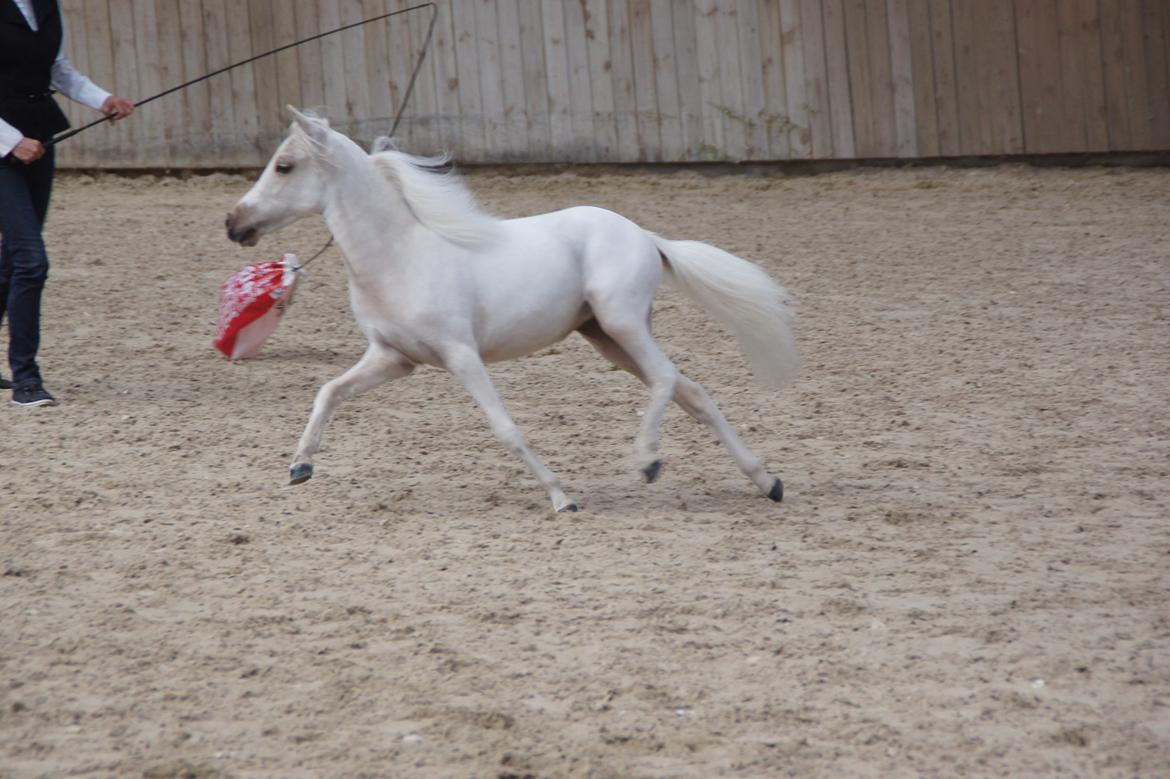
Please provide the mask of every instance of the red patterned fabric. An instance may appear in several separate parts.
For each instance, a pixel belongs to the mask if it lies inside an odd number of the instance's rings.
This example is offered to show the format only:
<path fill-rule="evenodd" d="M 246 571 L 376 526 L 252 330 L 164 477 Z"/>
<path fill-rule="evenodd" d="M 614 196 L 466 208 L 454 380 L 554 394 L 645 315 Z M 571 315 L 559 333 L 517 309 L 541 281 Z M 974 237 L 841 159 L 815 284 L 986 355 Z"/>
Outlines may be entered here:
<path fill-rule="evenodd" d="M 229 278 L 222 287 L 219 308 L 218 330 L 213 345 L 232 360 L 252 357 L 259 353 L 264 343 L 276 328 L 282 315 L 291 302 L 298 278 L 298 268 L 295 255 L 286 254 L 280 260 L 248 265 Z"/>

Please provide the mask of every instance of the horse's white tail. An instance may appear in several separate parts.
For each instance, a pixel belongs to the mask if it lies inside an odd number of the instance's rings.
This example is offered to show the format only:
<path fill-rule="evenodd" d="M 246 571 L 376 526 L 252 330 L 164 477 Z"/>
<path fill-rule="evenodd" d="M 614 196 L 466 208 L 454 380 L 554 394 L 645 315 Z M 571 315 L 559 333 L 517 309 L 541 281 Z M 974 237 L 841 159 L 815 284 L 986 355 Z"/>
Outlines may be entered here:
<path fill-rule="evenodd" d="M 748 358 L 757 382 L 769 386 L 781 386 L 795 379 L 799 371 L 800 360 L 791 328 L 793 316 L 787 305 L 787 291 L 756 265 L 709 244 L 693 241 L 671 241 L 650 233 L 651 237 L 665 261 L 667 282 L 696 302 L 715 318 L 730 328 Z"/>

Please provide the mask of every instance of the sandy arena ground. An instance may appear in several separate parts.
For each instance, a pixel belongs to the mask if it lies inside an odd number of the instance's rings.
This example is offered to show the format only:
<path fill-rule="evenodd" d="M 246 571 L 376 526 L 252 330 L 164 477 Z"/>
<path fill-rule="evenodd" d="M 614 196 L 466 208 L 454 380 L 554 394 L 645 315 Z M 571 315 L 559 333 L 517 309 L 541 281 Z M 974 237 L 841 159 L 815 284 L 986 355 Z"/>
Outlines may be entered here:
<path fill-rule="evenodd" d="M 648 487 L 635 474 L 631 444 L 647 394 L 633 378 L 611 369 L 579 338 L 492 371 L 517 421 L 584 510 L 551 516 L 542 489 L 492 437 L 481 414 L 450 376 L 430 368 L 347 403 L 330 426 L 313 481 L 285 489 L 286 467 L 318 386 L 353 363 L 365 347 L 347 308 L 343 263 L 334 249 L 311 268 L 293 308 L 259 360 L 232 365 L 211 348 L 219 283 L 244 263 L 318 248 L 325 231 L 316 219 L 244 251 L 222 236 L 222 214 L 250 186 L 247 178 L 61 177 L 48 236 L 53 263 L 41 360 L 57 409 L 0 408 L 0 777 L 44 777 L 1142 777 L 1170 777 L 1170 170 L 888 168 L 818 175 L 584 172 L 470 175 L 470 183 L 492 212 L 511 217 L 584 202 L 608 206 L 669 237 L 704 239 L 760 262 L 799 298 L 798 334 L 806 365 L 798 386 L 778 393 L 756 387 L 730 338 L 689 302 L 662 295 L 655 327 L 670 356 L 710 390 L 745 439 L 785 477 L 788 497 L 778 506 L 758 494 L 708 434 L 675 408 L 664 424 L 664 476 Z"/>

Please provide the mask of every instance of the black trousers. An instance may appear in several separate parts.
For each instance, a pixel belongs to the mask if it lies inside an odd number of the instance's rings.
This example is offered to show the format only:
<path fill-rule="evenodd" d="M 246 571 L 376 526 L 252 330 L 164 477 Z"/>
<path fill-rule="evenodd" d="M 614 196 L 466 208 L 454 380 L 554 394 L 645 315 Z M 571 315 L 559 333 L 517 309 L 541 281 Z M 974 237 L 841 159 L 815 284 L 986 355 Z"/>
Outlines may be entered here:
<path fill-rule="evenodd" d="M 8 359 L 14 386 L 19 388 L 39 384 L 41 378 L 36 358 L 39 347 L 42 292 L 48 275 L 49 263 L 42 236 L 42 230 L 48 210 L 55 167 L 53 147 L 49 147 L 40 159 L 28 165 L 11 158 L 0 161 L 0 321 L 6 314 L 9 334 Z"/>

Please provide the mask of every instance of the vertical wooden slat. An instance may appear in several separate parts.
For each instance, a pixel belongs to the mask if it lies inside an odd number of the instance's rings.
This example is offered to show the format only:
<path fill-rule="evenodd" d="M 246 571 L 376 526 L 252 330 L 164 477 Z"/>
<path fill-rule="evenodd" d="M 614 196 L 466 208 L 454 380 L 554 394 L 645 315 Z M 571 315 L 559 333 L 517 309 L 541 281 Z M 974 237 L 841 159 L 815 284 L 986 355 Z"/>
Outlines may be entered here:
<path fill-rule="evenodd" d="M 338 129 L 353 135 L 363 146 L 387 129 L 385 125 L 390 110 L 383 106 L 376 115 L 371 100 L 370 83 L 367 71 L 367 56 L 365 48 L 365 32 L 358 27 L 334 35 L 341 45 L 344 76 L 344 113 L 337 123 Z M 362 7 L 353 0 L 339 0 L 339 25 L 352 25 L 362 20 Z M 370 123 L 379 119 L 378 127 Z"/>
<path fill-rule="evenodd" d="M 982 65 L 982 82 L 987 85 L 991 105 L 992 154 L 1018 154 L 1024 151 L 1019 83 L 1020 78 L 1016 48 L 1017 33 L 1014 16 L 1014 0 L 992 0 L 988 9 L 987 19 L 989 23 L 989 43 L 983 50 Z M 1099 68 L 1099 53 L 1096 60 Z"/>
<path fill-rule="evenodd" d="M 866 0 L 866 20 L 868 64 L 867 72 L 871 96 L 872 118 L 876 156 L 891 157 L 896 155 L 894 112 L 894 93 L 892 85 L 889 26 L 885 0 Z"/>
<path fill-rule="evenodd" d="M 184 81 L 183 75 L 184 71 L 181 48 L 181 18 L 178 0 L 158 0 L 155 4 L 155 21 L 157 29 L 159 60 L 159 88 L 151 95 L 178 85 Z M 187 111 L 187 105 L 183 95 L 178 93 L 163 98 L 157 106 L 163 118 L 167 166 L 183 165 L 189 155 L 185 147 L 188 137 L 187 127 L 192 120 Z"/>
<path fill-rule="evenodd" d="M 605 0 L 585 0 L 583 7 L 589 66 L 589 79 L 593 112 L 593 129 L 596 160 L 603 162 L 614 162 L 619 160 L 613 88 L 608 12 Z"/>
<path fill-rule="evenodd" d="M 232 87 L 231 93 L 235 116 L 237 164 L 252 165 L 265 158 L 260 142 L 256 94 L 255 71 L 250 65 L 233 69 L 229 74 Z M 246 7 L 232 7 L 227 26 L 228 63 L 243 61 L 252 53 L 250 21 Z"/>
<path fill-rule="evenodd" d="M 486 157 L 486 132 L 478 72 L 475 15 L 474 4 L 467 2 L 451 3 L 454 32 L 454 46 L 456 57 L 462 134 L 460 140 L 464 158 L 478 162 Z"/>
<path fill-rule="evenodd" d="M 873 93 L 870 87 L 870 62 L 867 11 L 865 0 L 845 0 L 844 8 L 846 39 L 848 54 L 849 75 L 856 154 L 863 159 L 881 156 L 881 149 L 877 134 L 875 115 L 880 108 L 873 103 Z"/>
<path fill-rule="evenodd" d="M 650 17 L 655 79 L 656 107 L 659 119 L 660 149 L 654 158 L 666 161 L 677 161 L 683 158 L 685 147 L 683 136 L 681 114 L 681 100 L 678 87 L 676 58 L 674 47 L 674 29 L 671 3 L 650 3 Z"/>
<path fill-rule="evenodd" d="M 789 139 L 791 124 L 787 99 L 784 62 L 783 27 L 779 2 L 760 3 L 759 18 L 760 62 L 765 105 L 765 125 L 769 155 L 775 158 L 788 159 L 791 155 L 791 148 Z"/>
<path fill-rule="evenodd" d="M 691 0 L 672 0 L 673 36 L 676 62 L 677 80 L 682 116 L 681 120 L 685 159 L 696 160 L 702 135 L 702 102 L 698 62 L 694 7 Z"/>
<path fill-rule="evenodd" d="M 721 64 L 716 17 L 718 11 L 714 0 L 695 0 L 696 16 L 695 20 L 696 34 L 696 46 L 702 111 L 701 122 L 702 139 L 700 143 L 698 156 L 700 160 L 726 159 L 727 155 L 722 117 L 719 108 L 722 98 L 721 87 Z"/>
<path fill-rule="evenodd" d="M 613 95 L 617 148 L 621 161 L 639 160 L 639 147 L 637 120 L 637 107 L 633 71 L 632 46 L 629 25 L 628 3 L 624 0 L 608 0 L 606 11 L 609 29 L 611 87 Z"/>
<path fill-rule="evenodd" d="M 299 61 L 296 49 L 290 49 L 275 55 L 274 62 L 277 74 L 277 96 L 275 113 L 271 119 L 278 132 L 282 132 L 287 120 L 285 105 L 292 105 L 299 108 L 303 104 L 302 81 Z M 273 17 L 275 46 L 285 45 L 298 40 L 296 17 L 292 6 L 280 2 Z"/>
<path fill-rule="evenodd" d="M 348 120 L 345 72 L 345 60 L 342 42 L 338 35 L 331 35 L 320 39 L 321 55 L 321 67 L 324 109 L 334 122 L 340 124 Z M 320 33 L 339 27 L 341 18 L 337 0 L 317 0 L 317 22 Z"/>
<path fill-rule="evenodd" d="M 214 164 L 215 152 L 211 138 L 214 119 L 212 114 L 211 93 L 213 89 L 221 88 L 226 80 L 222 75 L 183 89 L 177 97 L 183 101 L 185 121 L 181 155 L 177 154 L 176 165 L 208 166 Z M 182 83 L 192 80 L 212 71 L 207 62 L 202 5 L 197 2 L 183 2 L 176 0 L 176 5 L 179 15 L 179 47 L 181 68 L 179 76 Z"/>
<path fill-rule="evenodd" d="M 1108 135 L 1104 88 L 1104 74 L 1102 66 L 1101 29 L 1097 0 L 1064 0 L 1059 5 L 1059 22 L 1062 75 L 1062 97 L 1064 104 L 1064 121 L 1077 128 L 1076 136 L 1069 141 L 1080 151 L 1105 151 L 1108 147 Z"/>
<path fill-rule="evenodd" d="M 509 140 L 505 125 L 503 84 L 499 46 L 498 23 L 495 0 L 474 0 L 477 55 L 477 68 L 484 121 L 485 141 L 488 149 L 496 150 L 505 160 L 513 154 L 508 147 Z"/>
<path fill-rule="evenodd" d="M 1106 108 L 1106 117 L 1110 150 L 1130 149 L 1134 144 L 1134 135 L 1131 130 L 1129 114 L 1127 108 L 1127 87 L 1130 79 L 1127 73 L 1126 61 L 1124 0 L 1100 0 L 1102 44 L 1102 60 Z"/>
<path fill-rule="evenodd" d="M 909 27 L 912 85 L 914 105 L 915 133 L 917 149 L 916 154 L 920 157 L 939 157 L 938 117 L 935 97 L 936 91 L 934 75 L 929 5 L 927 0 L 905 0 Z"/>
<path fill-rule="evenodd" d="M 736 13 L 744 119 L 747 142 L 746 159 L 767 159 L 768 146 L 763 78 L 759 37 L 759 20 L 757 12 L 757 0 L 738 0 Z"/>
<path fill-rule="evenodd" d="M 844 8 L 841 0 L 823 0 L 822 12 L 827 70 L 827 85 L 833 147 L 832 156 L 839 159 L 849 159 L 856 156 L 855 123 L 851 84 L 851 70 Z"/>
<path fill-rule="evenodd" d="M 317 110 L 323 108 L 325 103 L 324 84 L 324 70 L 321 45 L 320 41 L 310 41 L 295 48 L 298 68 L 300 75 L 301 102 L 293 106 L 301 110 Z M 319 33 L 318 15 L 314 2 L 298 2 L 293 5 L 297 39 L 307 38 Z"/>
<path fill-rule="evenodd" d="M 813 158 L 824 158 L 832 156 L 832 128 L 828 90 L 829 78 L 821 0 L 801 0 L 800 11 L 805 82 L 805 91 L 810 137 L 810 153 Z"/>
<path fill-rule="evenodd" d="M 720 101 L 716 108 L 722 115 L 725 155 L 738 162 L 748 157 L 748 135 L 739 58 L 730 55 L 739 48 L 739 31 L 735 16 L 736 10 L 735 0 L 716 0 L 717 12 L 715 16 L 718 47 L 721 59 L 719 73 Z"/>
<path fill-rule="evenodd" d="M 132 100 L 137 100 L 145 96 L 140 89 L 138 74 L 138 54 L 134 38 L 134 10 L 130 0 L 109 0 L 109 31 L 113 56 L 113 81 L 107 88 L 115 93 Z M 112 147 L 120 149 L 124 160 L 131 166 L 139 166 L 144 158 L 144 151 L 140 142 L 141 121 L 135 122 L 122 122 L 116 125 L 101 125 L 97 130 Z"/>
<path fill-rule="evenodd" d="M 403 76 L 393 71 L 390 51 L 394 45 L 409 46 L 409 33 L 401 28 L 405 23 L 401 16 L 390 19 L 371 23 L 353 32 L 363 38 L 365 57 L 365 78 L 369 103 L 369 115 L 357 117 L 366 128 L 362 135 L 370 139 L 389 134 L 393 115 L 400 103 L 392 92 L 392 81 Z M 362 0 L 361 9 L 364 19 L 394 10 L 381 0 Z M 403 123 L 395 132 L 400 140 L 407 136 L 408 121 L 404 116 Z"/>
<path fill-rule="evenodd" d="M 962 154 L 970 155 L 986 154 L 991 147 L 991 126 L 985 91 L 981 81 L 979 44 L 986 41 L 983 27 L 986 11 L 985 7 L 960 0 L 952 5 L 956 76 Z"/>
<path fill-rule="evenodd" d="M 283 134 L 282 117 L 276 59 L 272 57 L 265 57 L 251 64 L 255 86 L 256 115 L 257 119 L 256 142 L 261 156 L 271 155 Z M 247 4 L 250 34 L 250 44 L 247 51 L 239 59 L 270 50 L 276 46 L 273 0 L 250 0 Z"/>
<path fill-rule="evenodd" d="M 632 50 L 632 67 L 636 110 L 635 114 L 638 131 L 639 146 L 638 161 L 660 161 L 662 147 L 660 125 L 661 118 L 658 110 L 653 31 L 649 0 L 631 0 L 629 26 Z"/>
<path fill-rule="evenodd" d="M 520 19 L 521 11 L 518 0 L 499 0 L 497 9 L 500 65 L 503 90 L 503 112 L 505 129 L 506 159 L 525 160 L 529 155 L 528 138 L 524 116 L 526 98 L 523 60 L 521 42 Z"/>
<path fill-rule="evenodd" d="M 388 48 L 388 55 L 367 53 L 367 59 L 373 56 L 385 57 L 388 63 L 388 76 L 385 90 L 371 82 L 370 89 L 370 114 L 375 125 L 372 130 L 375 137 L 389 133 L 395 116 L 402 110 L 400 123 L 395 133 L 406 149 L 416 152 L 423 141 L 417 121 L 420 86 L 416 85 L 415 92 L 407 105 L 407 90 L 419 50 L 414 43 L 413 26 L 426 24 L 430 12 L 424 11 L 396 16 L 375 25 L 383 28 L 382 38 Z M 386 10 L 402 10 L 416 4 L 410 0 L 390 0 Z"/>
<path fill-rule="evenodd" d="M 572 147 L 573 137 L 571 94 L 567 48 L 565 42 L 563 7 L 559 2 L 542 3 L 542 17 L 544 36 L 544 55 L 547 77 L 547 86 L 550 122 L 550 140 L 552 152 L 560 156 Z"/>
<path fill-rule="evenodd" d="M 524 100 L 525 122 L 530 157 L 531 161 L 551 161 L 554 157 L 552 151 L 548 80 L 545 59 L 543 18 L 541 4 L 527 4 L 519 17 L 519 31 L 524 78 Z"/>
<path fill-rule="evenodd" d="M 798 0 L 779 0 L 778 7 L 781 31 L 783 67 L 787 105 L 787 138 L 792 158 L 801 159 L 809 158 L 812 153 L 809 105 L 807 97 L 804 55 L 805 32 L 802 26 L 802 15 Z"/>
<path fill-rule="evenodd" d="M 895 155 L 902 158 L 915 157 L 919 152 L 919 142 L 917 136 L 917 128 L 911 31 L 909 0 L 888 0 L 887 7 L 888 32 L 890 45 L 891 80 L 894 115 L 895 143 Z"/>
<path fill-rule="evenodd" d="M 437 120 L 437 86 L 434 69 L 428 60 L 435 56 L 434 50 L 426 51 L 427 35 L 431 18 L 431 13 L 427 10 L 406 15 L 405 25 L 409 35 L 410 46 L 409 67 L 413 70 L 420 56 L 424 57 L 411 101 L 406 105 L 403 123 L 408 123 L 411 152 L 425 154 L 433 154 L 443 151 L 443 145 L 439 139 Z M 513 118 L 513 122 L 524 123 L 522 107 Z M 440 16 L 436 18 L 436 26 L 441 18 L 441 9 L 437 10 Z M 391 110 L 398 111 L 400 106 L 394 105 Z M 521 72 L 516 78 L 524 77 Z"/>
<path fill-rule="evenodd" d="M 462 156 L 459 92 L 459 79 L 453 29 L 453 21 L 449 4 L 440 4 L 430 59 L 436 84 L 436 96 L 437 116 L 436 139 L 443 149 Z"/>
<path fill-rule="evenodd" d="M 138 90 L 131 99 L 141 100 L 162 92 L 161 70 L 162 66 L 155 0 L 133 0 L 132 5 L 134 45 L 136 51 Z M 148 156 L 166 154 L 164 140 L 166 136 L 165 113 L 159 110 L 160 106 L 156 103 L 140 113 L 136 122 L 143 154 Z"/>
<path fill-rule="evenodd" d="M 582 0 L 577 0 L 564 5 L 564 23 L 571 106 L 570 113 L 574 139 L 571 159 L 584 162 L 596 160 L 593 129 L 593 111 L 588 52 L 583 5 Z"/>
<path fill-rule="evenodd" d="M 1016 4 L 1016 20 L 1024 141 L 1024 151 L 1035 154 L 1052 153 L 1068 149 L 1065 136 L 1069 129 L 1063 114 L 1060 51 L 1056 0 L 1034 0 Z"/>
<path fill-rule="evenodd" d="M 958 98 L 951 0 L 929 0 L 928 10 L 932 45 L 932 55 L 939 152 L 943 156 L 956 156 L 961 154 L 961 131 L 959 123 Z"/>
<path fill-rule="evenodd" d="M 1149 119 L 1151 147 L 1157 149 L 1170 149 L 1170 62 L 1170 33 L 1164 25 L 1162 15 L 1165 10 L 1165 0 L 1144 0 L 1142 12 L 1145 48 L 1145 66 L 1148 95 L 1147 109 Z"/>
<path fill-rule="evenodd" d="M 1123 64 L 1126 82 L 1126 110 L 1134 150 L 1155 148 L 1149 106 L 1149 82 L 1145 68 L 1144 9 L 1145 0 L 1122 0 L 1123 19 L 1121 29 L 1125 56 Z"/>

